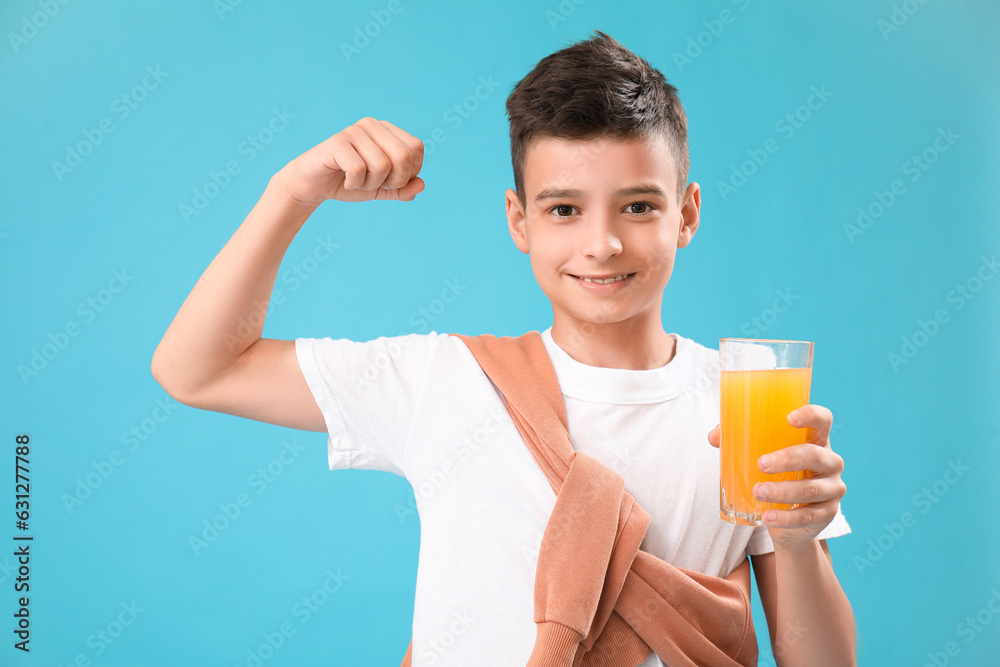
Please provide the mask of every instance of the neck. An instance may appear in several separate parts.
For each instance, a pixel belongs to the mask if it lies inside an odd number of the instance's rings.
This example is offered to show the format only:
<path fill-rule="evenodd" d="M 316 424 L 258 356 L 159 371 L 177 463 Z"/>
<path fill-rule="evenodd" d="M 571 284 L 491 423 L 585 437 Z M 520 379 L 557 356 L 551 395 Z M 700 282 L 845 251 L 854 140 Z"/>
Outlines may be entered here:
<path fill-rule="evenodd" d="M 662 367 L 672 360 L 675 354 L 676 340 L 663 329 L 658 312 L 620 322 L 598 323 L 580 320 L 565 313 L 556 313 L 551 331 L 552 339 L 574 360 L 590 366 L 636 370 L 647 370 Z"/>

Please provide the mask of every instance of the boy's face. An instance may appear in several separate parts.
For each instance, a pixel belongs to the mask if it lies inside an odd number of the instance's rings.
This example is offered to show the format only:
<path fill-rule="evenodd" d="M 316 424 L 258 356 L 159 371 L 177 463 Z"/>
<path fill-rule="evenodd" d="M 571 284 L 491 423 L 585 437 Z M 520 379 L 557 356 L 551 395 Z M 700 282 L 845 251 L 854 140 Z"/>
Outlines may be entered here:
<path fill-rule="evenodd" d="M 508 188 L 506 204 L 509 230 L 517 247 L 529 256 L 538 285 L 552 302 L 556 328 L 571 326 L 578 329 L 583 323 L 606 324 L 631 321 L 638 327 L 662 327 L 660 312 L 663 292 L 672 272 L 676 250 L 689 244 L 698 226 L 700 202 L 699 184 L 691 182 L 685 190 L 685 202 L 676 202 L 677 174 L 665 139 L 627 140 L 608 138 L 581 140 L 541 138 L 528 149 L 524 170 L 525 205 L 523 211 L 514 190 Z M 624 280 L 604 285 L 585 282 L 582 277 L 613 277 L 629 274 Z"/>

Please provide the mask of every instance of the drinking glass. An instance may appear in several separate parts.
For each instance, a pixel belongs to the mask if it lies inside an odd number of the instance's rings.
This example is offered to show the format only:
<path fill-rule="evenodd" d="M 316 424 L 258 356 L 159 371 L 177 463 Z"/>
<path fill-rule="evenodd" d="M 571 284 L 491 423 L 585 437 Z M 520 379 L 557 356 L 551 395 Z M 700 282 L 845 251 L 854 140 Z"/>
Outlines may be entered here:
<path fill-rule="evenodd" d="M 767 481 L 799 480 L 808 477 L 808 471 L 762 473 L 756 465 L 759 457 L 783 448 L 805 442 L 806 428 L 793 428 L 787 421 L 788 413 L 809 403 L 814 342 L 758 339 L 724 338 L 720 340 L 720 518 L 734 524 L 759 526 L 763 525 L 762 515 L 769 509 L 795 509 L 801 505 L 756 500 L 753 494 L 755 483 Z"/>

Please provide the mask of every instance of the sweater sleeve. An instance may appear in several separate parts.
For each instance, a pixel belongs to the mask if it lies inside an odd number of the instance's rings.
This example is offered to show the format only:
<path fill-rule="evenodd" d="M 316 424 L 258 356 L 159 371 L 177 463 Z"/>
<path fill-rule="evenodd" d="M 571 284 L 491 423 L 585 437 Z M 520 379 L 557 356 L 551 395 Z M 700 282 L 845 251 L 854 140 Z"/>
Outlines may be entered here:
<path fill-rule="evenodd" d="M 412 334 L 378 338 L 366 341 L 327 338 L 296 338 L 295 344 L 296 355 L 303 375 L 324 418 L 328 433 L 328 464 L 330 469 L 357 469 L 380 470 L 406 477 L 406 449 L 409 433 L 419 405 L 429 367 L 442 335 L 432 332 L 428 334 Z"/>

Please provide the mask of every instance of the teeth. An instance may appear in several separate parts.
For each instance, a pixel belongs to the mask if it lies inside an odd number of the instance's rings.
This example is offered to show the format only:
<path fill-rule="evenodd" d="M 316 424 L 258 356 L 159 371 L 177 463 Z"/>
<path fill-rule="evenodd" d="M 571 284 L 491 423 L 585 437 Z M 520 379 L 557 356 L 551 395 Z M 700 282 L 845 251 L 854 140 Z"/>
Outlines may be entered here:
<path fill-rule="evenodd" d="M 593 279 L 584 277 L 583 279 L 587 282 L 602 284 L 607 284 L 609 283 L 623 280 L 628 274 L 623 274 L 612 278 L 602 279 Z"/>

